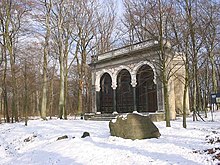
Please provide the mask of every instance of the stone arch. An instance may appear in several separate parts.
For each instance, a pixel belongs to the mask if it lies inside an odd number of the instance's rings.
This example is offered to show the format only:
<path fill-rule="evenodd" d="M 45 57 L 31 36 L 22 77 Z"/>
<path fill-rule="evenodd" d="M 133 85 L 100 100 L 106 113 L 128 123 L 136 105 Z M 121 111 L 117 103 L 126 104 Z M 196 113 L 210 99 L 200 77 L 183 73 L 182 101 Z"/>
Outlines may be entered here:
<path fill-rule="evenodd" d="M 112 79 L 109 73 L 105 72 L 104 75 L 103 73 L 100 79 L 100 99 L 99 97 L 100 101 L 100 112 L 103 113 L 112 113 L 113 111 L 113 90 L 111 86 L 112 84 Z"/>
<path fill-rule="evenodd" d="M 154 82 L 154 73 L 152 67 L 147 64 L 145 64 L 140 66 L 136 73 L 137 79 L 136 93 L 137 101 L 137 110 L 140 112 L 154 112 L 158 109 L 157 106 L 157 86 Z"/>
<path fill-rule="evenodd" d="M 143 65 L 147 65 L 150 66 L 153 71 L 154 75 L 154 79 L 153 80 L 156 85 L 157 83 L 156 79 L 157 73 L 156 75 L 156 70 L 153 64 L 148 61 L 142 61 L 137 64 L 135 66 L 133 70 L 133 74 L 136 76 L 138 71 Z"/>
<path fill-rule="evenodd" d="M 115 68 L 115 69 L 112 76 L 112 85 L 113 89 L 116 89 L 117 85 L 117 77 L 121 70 L 125 69 L 130 73 L 131 79 L 131 83 L 132 81 L 134 76 L 132 76 L 133 71 L 130 67 L 123 65 L 118 66 L 120 67 Z"/>
<path fill-rule="evenodd" d="M 114 74 L 117 76 L 121 70 L 125 69 L 131 74 L 132 73 L 132 69 L 129 67 L 124 65 L 120 65 L 120 66 L 116 68 Z"/>
<path fill-rule="evenodd" d="M 106 73 L 108 73 L 110 76 L 113 82 L 113 76 L 111 71 L 107 69 L 103 69 L 103 70 L 96 72 L 96 79 L 95 83 L 96 91 L 100 91 L 100 81 L 102 76 Z"/>
<path fill-rule="evenodd" d="M 118 71 L 117 78 L 117 87 L 116 91 L 117 101 L 117 112 L 121 113 L 132 112 L 133 110 L 133 93 L 131 85 L 131 73 L 126 69 L 121 69 L 119 73 Z"/>

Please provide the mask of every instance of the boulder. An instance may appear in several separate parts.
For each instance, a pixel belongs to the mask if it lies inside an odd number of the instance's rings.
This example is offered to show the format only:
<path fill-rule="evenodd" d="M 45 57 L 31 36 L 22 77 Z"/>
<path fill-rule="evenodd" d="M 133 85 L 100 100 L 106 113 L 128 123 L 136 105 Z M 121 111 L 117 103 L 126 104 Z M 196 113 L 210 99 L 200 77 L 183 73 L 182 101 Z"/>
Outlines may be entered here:
<path fill-rule="evenodd" d="M 109 125 L 111 136 L 115 136 L 127 139 L 133 139 L 131 140 L 140 139 L 156 138 L 160 137 L 161 134 L 160 134 L 158 129 L 154 124 L 149 117 L 150 116 L 144 116 L 140 114 L 131 113 L 124 116 L 119 116 L 115 119 L 111 120 L 109 123 Z"/>

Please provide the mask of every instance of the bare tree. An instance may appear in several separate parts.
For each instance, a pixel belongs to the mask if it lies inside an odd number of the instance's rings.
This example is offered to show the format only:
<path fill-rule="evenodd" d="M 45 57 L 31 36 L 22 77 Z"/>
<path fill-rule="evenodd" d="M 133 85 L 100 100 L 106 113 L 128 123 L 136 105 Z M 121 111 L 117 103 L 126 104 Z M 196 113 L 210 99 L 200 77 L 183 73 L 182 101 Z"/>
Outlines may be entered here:
<path fill-rule="evenodd" d="M 8 0 L 4 0 L 2 1 L 1 2 L 1 21 L 2 29 L 1 27 L 2 33 L 2 40 L 4 45 L 5 53 L 9 54 L 10 62 L 10 67 L 12 82 L 12 122 L 15 121 L 13 120 L 18 121 L 18 114 L 17 107 L 18 103 L 17 96 L 17 92 L 16 73 L 16 45 L 17 39 L 19 36 L 20 31 L 21 33 L 21 27 L 23 23 L 22 19 L 24 18 L 26 14 L 29 10 L 28 5 L 29 7 L 30 3 L 26 1 L 21 0 L 14 2 L 16 1 Z"/>
<path fill-rule="evenodd" d="M 53 31 L 51 31 L 54 42 L 57 47 L 56 53 L 58 54 L 59 62 L 60 77 L 60 81 L 59 110 L 59 118 L 63 119 L 61 118 L 67 119 L 67 110 L 65 106 L 66 104 L 66 93 L 67 81 L 68 65 L 67 67 L 68 61 L 68 57 L 70 50 L 72 42 L 70 39 L 71 39 L 72 28 L 71 25 L 71 11 L 70 13 L 71 6 L 73 2 L 68 0 L 69 1 L 59 0 L 59 1 L 53 2 L 53 6 L 51 18 L 51 22 L 53 27 Z"/>
<path fill-rule="evenodd" d="M 50 53 L 50 47 L 49 43 L 50 39 L 51 31 L 50 19 L 51 15 L 52 1 L 50 0 L 49 1 L 45 0 L 43 3 L 43 5 L 45 9 L 45 25 L 46 31 L 45 38 L 44 49 L 43 72 L 43 85 L 41 109 L 41 117 L 45 120 L 46 120 L 47 112 L 47 79 L 47 73 L 48 57 Z"/>
<path fill-rule="evenodd" d="M 97 20 L 96 21 L 96 32 L 94 33 L 95 43 L 95 53 L 98 54 L 106 52 L 112 49 L 113 49 L 114 46 L 117 46 L 118 35 L 119 35 L 116 29 L 118 26 L 117 22 L 116 7 L 113 1 L 108 1 L 108 3 L 100 5 L 99 8 L 99 10 L 95 10 L 95 14 L 94 15 Z"/>
<path fill-rule="evenodd" d="M 170 117 L 175 119 L 174 114 L 170 113 L 169 93 L 170 89 L 169 88 L 169 84 L 172 80 L 172 78 L 177 70 L 179 69 L 177 66 L 181 64 L 172 64 L 172 62 L 175 57 L 176 53 L 167 53 L 171 48 L 170 42 L 172 42 L 170 34 L 172 34 L 172 27 L 171 29 L 172 20 L 175 15 L 175 11 L 173 7 L 172 1 L 165 1 L 161 0 L 153 1 L 146 1 L 140 0 L 136 1 L 132 0 L 124 0 L 125 8 L 126 6 L 125 18 L 123 22 L 126 27 L 129 34 L 129 39 L 131 44 L 138 41 L 143 41 L 147 39 L 153 39 L 158 41 L 159 48 L 158 55 L 158 63 L 154 62 L 158 69 L 158 74 L 161 81 L 163 85 L 164 103 L 165 110 L 166 126 L 170 128 Z"/>
<path fill-rule="evenodd" d="M 205 35 L 205 42 L 204 44 L 207 52 L 211 67 L 212 72 L 211 76 L 212 82 L 212 91 L 213 93 L 217 93 L 217 82 L 215 61 L 216 57 L 216 49 L 219 43 L 219 33 L 218 28 L 220 25 L 220 18 L 219 20 L 220 12 L 220 4 L 212 1 L 208 1 L 210 2 L 205 3 L 205 5 L 201 5 L 201 19 L 203 24 L 207 27 Z"/>
<path fill-rule="evenodd" d="M 73 36 L 78 47 L 76 47 L 76 56 L 78 75 L 78 84 L 79 88 L 78 93 L 78 100 L 77 113 L 78 115 L 82 113 L 83 113 L 83 94 L 84 82 L 86 65 L 89 48 L 89 44 L 93 38 L 94 34 L 94 26 L 95 28 L 94 19 L 95 15 L 94 13 L 95 1 L 86 1 L 87 2 L 78 2 L 77 7 L 81 10 L 77 10 L 77 13 L 79 13 L 75 18 L 76 28 L 75 35 Z M 90 2 L 91 2 L 91 6 L 90 3 Z M 83 20 L 85 21 L 80 21 Z"/>

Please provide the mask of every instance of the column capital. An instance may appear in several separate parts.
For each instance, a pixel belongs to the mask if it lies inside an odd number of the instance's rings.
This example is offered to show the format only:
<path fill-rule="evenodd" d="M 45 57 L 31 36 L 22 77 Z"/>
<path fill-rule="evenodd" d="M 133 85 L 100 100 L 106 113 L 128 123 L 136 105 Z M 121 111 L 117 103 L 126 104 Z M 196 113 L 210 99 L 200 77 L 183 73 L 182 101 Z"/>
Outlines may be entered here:
<path fill-rule="evenodd" d="M 112 90 L 116 90 L 117 86 L 117 82 L 116 81 L 112 81 L 112 85 L 110 86 L 114 89 Z"/>
<path fill-rule="evenodd" d="M 136 76 L 137 75 L 133 73 L 132 75 L 131 73 L 131 83 L 132 87 L 136 87 L 137 83 Z"/>
<path fill-rule="evenodd" d="M 118 85 L 112 85 L 111 87 L 114 89 L 112 90 L 116 90 L 117 86 Z"/>
<path fill-rule="evenodd" d="M 136 87 L 137 83 L 136 81 L 134 82 L 135 81 L 131 82 L 132 87 Z"/>
<path fill-rule="evenodd" d="M 95 88 L 96 91 L 99 92 L 100 92 L 101 89 L 99 85 L 96 85 Z"/>

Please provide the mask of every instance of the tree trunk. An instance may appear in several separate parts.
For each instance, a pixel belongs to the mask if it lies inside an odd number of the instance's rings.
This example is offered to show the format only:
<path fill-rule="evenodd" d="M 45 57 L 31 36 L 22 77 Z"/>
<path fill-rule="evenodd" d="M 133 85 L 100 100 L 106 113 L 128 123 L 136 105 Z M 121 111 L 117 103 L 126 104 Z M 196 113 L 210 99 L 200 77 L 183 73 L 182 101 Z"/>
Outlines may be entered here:
<path fill-rule="evenodd" d="M 191 40 L 192 46 L 192 66 L 193 84 L 193 121 L 197 120 L 196 119 L 197 101 L 198 98 L 197 93 L 198 85 L 197 81 L 198 79 L 197 64 L 198 60 L 196 46 L 195 28 L 193 22 L 192 7 L 190 2 L 189 4 L 189 0 L 185 0 L 185 9 L 187 17 L 187 25 L 189 29 L 189 35 Z"/>
<path fill-rule="evenodd" d="M 41 110 L 41 118 L 44 120 L 46 120 L 47 112 L 47 74 L 46 76 L 47 72 L 46 74 L 47 70 L 46 72 L 47 68 L 46 70 L 47 66 L 47 58 L 45 56 L 47 55 L 44 55 L 44 60 L 43 75 L 43 86 L 42 95 Z"/>
<path fill-rule="evenodd" d="M 50 101 L 49 105 L 50 113 L 50 120 L 52 117 L 53 114 L 54 116 L 53 111 L 53 100 L 54 96 L 52 95 L 54 95 L 53 90 L 53 76 L 52 79 L 50 83 Z"/>
<path fill-rule="evenodd" d="M 166 80 L 163 81 L 163 85 L 164 99 L 164 103 L 165 113 L 166 127 L 171 127 L 170 121 L 170 117 L 169 102 L 168 88 L 168 84 Z"/>
<path fill-rule="evenodd" d="M 195 66 L 193 66 L 193 78 L 194 76 L 193 85 L 193 121 L 197 120 L 196 119 L 196 113 L 197 105 L 196 107 L 197 103 L 197 87 L 196 84 L 197 86 L 196 81 L 195 79 L 196 79 L 195 73 L 196 75 Z"/>
<path fill-rule="evenodd" d="M 24 104 L 24 108 L 25 122 L 25 126 L 27 126 L 28 118 L 27 110 L 28 108 L 28 96 L 27 81 L 27 65 L 25 60 L 25 66 L 24 77 L 25 81 L 24 79 L 25 83 L 25 95 Z"/>
<path fill-rule="evenodd" d="M 64 109 L 63 114 L 65 120 L 67 120 L 67 109 L 66 105 L 67 107 L 67 102 L 68 88 L 68 76 L 67 78 L 68 74 L 67 65 L 67 61 L 68 57 L 66 60 L 65 72 L 64 85 L 64 92 L 65 90 L 64 97 L 64 107 L 65 105 Z"/>
<path fill-rule="evenodd" d="M 6 51 L 4 47 L 4 56 L 5 60 L 4 65 L 3 82 L 3 90 L 4 110 L 5 119 L 7 123 L 10 123 L 9 110 L 8 105 L 8 101 L 7 86 L 6 78 L 7 76 L 7 62 L 6 58 L 7 60 Z"/>
<path fill-rule="evenodd" d="M 215 68 L 215 64 L 213 55 L 211 53 L 210 58 L 210 59 L 212 70 L 212 82 L 213 86 L 212 91 L 213 93 L 217 93 L 217 81 Z"/>
<path fill-rule="evenodd" d="M 15 122 L 19 121 L 18 120 L 18 115 L 16 107 L 17 105 L 17 86 L 15 72 L 15 62 L 14 47 L 12 35 L 8 34 L 10 33 L 10 26 L 11 12 L 11 8 L 10 4 L 7 4 L 6 7 L 6 13 L 5 30 L 4 36 L 5 38 L 5 47 L 7 48 L 10 59 L 11 74 L 12 80 L 12 113 L 12 124 L 15 118 Z"/>
<path fill-rule="evenodd" d="M 186 69 L 185 73 L 186 71 L 185 78 L 184 90 L 183 103 L 183 128 L 186 128 L 187 127 L 186 120 L 186 106 L 187 102 L 186 101 L 188 90 L 188 69 Z"/>
<path fill-rule="evenodd" d="M 17 86 L 15 72 L 15 62 L 13 53 L 12 48 L 9 49 L 10 59 L 11 68 L 12 82 L 12 122 L 13 124 L 13 120 L 14 118 L 15 122 L 18 122 L 18 113 L 16 107 L 17 109 Z"/>
<path fill-rule="evenodd" d="M 63 115 L 64 110 L 65 106 L 64 108 L 64 92 L 65 90 L 64 85 L 65 87 L 64 80 L 64 71 L 63 58 L 63 54 L 61 54 L 59 60 L 60 58 L 60 88 L 59 103 L 59 118 L 62 119 L 63 119 L 63 117 L 64 113 Z"/>
<path fill-rule="evenodd" d="M 65 42 L 65 48 L 64 53 L 65 51 L 64 56 L 64 65 L 65 63 L 64 68 L 64 77 L 65 75 L 64 80 L 64 108 L 63 115 L 65 120 L 67 120 L 67 105 L 68 89 L 68 52 L 69 46 L 68 39 L 66 39 Z"/>
<path fill-rule="evenodd" d="M 209 108 L 207 104 L 209 103 L 210 90 L 209 85 L 209 63 L 207 59 L 206 69 L 205 78 L 205 88 L 208 90 L 204 90 L 208 92 L 205 92 L 206 97 L 205 108 L 205 118 L 207 118 L 208 117 L 207 112 L 207 108 Z"/>
<path fill-rule="evenodd" d="M 43 85 L 42 98 L 41 111 L 41 115 L 42 119 L 46 120 L 47 112 L 47 69 L 48 61 L 48 57 L 50 50 L 49 46 L 50 34 L 50 13 L 52 5 L 52 3 L 50 0 L 48 4 L 45 0 L 44 4 L 46 12 L 46 17 L 45 21 L 46 29 L 45 43 L 44 48 L 44 54 L 43 71 Z"/>
<path fill-rule="evenodd" d="M 0 125 L 2 123 L 2 119 L 3 111 L 3 104 L 2 91 L 1 92 L 0 97 L 1 95 L 0 100 Z"/>
<path fill-rule="evenodd" d="M 35 109 L 36 115 L 39 115 L 40 117 L 40 103 L 39 92 L 40 91 L 36 90 L 35 97 L 36 102 L 35 103 Z"/>
<path fill-rule="evenodd" d="M 42 95 L 41 110 L 41 118 L 44 120 L 46 120 L 47 112 L 47 61 L 48 51 L 48 47 L 49 41 L 48 34 L 46 34 L 45 42 L 44 53 L 43 71 L 43 84 Z"/>
<path fill-rule="evenodd" d="M 79 85 L 78 96 L 78 100 L 77 115 L 78 115 L 82 114 L 83 102 L 82 104 L 83 99 L 82 98 L 82 94 L 83 82 L 80 78 L 79 80 Z"/>

